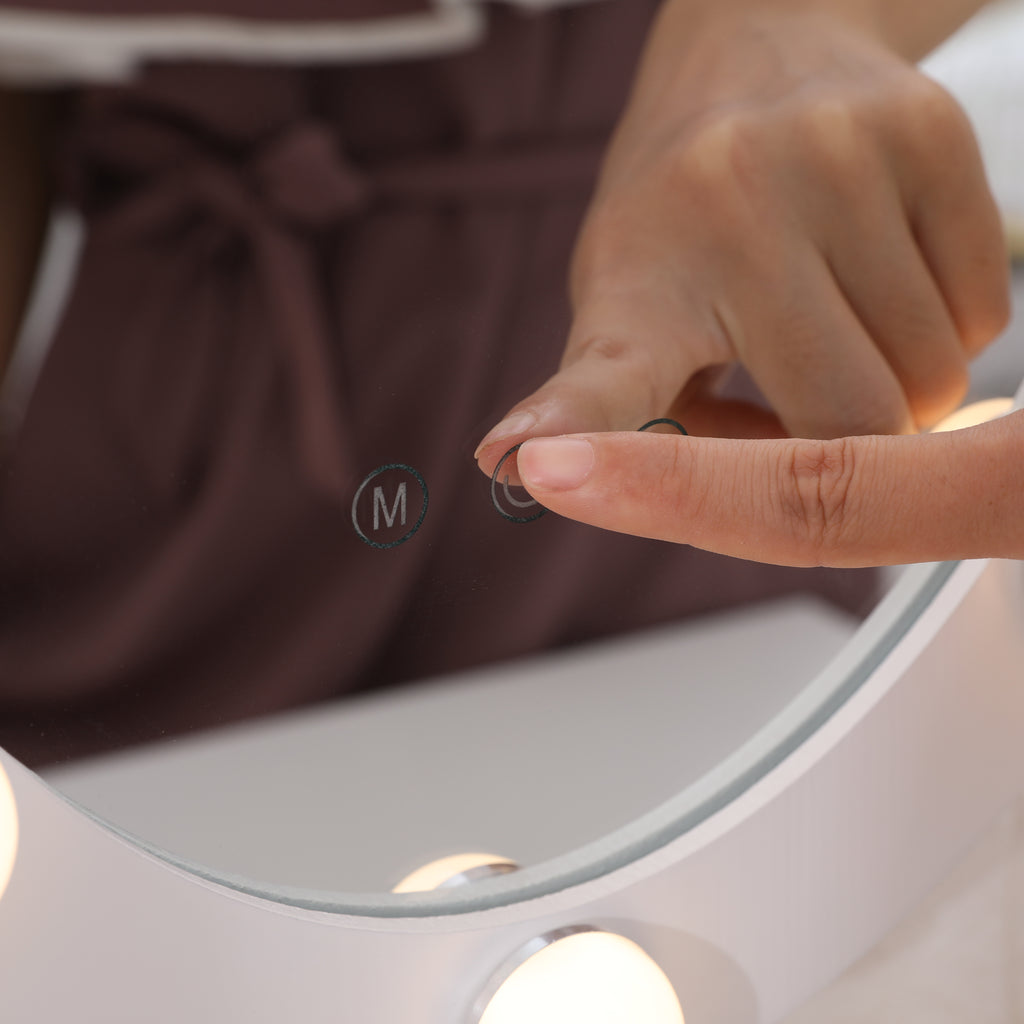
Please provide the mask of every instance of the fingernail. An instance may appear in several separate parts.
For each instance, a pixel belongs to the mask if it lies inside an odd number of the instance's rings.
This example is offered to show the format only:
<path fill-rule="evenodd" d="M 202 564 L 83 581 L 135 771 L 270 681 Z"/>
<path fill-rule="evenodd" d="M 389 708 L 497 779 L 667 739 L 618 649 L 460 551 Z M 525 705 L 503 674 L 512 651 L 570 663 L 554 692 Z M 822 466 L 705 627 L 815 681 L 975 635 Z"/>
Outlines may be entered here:
<path fill-rule="evenodd" d="M 518 452 L 518 468 L 520 477 L 528 488 L 532 485 L 545 490 L 558 491 L 570 490 L 581 486 L 589 477 L 595 465 L 595 452 L 591 442 L 578 438 L 555 437 L 530 439 Z"/>
<path fill-rule="evenodd" d="M 528 432 L 536 426 L 538 421 L 537 417 L 534 413 L 526 411 L 520 411 L 509 416 L 492 428 L 480 443 L 474 454 L 474 458 L 478 458 L 483 449 L 493 443 L 505 438 L 509 438 Z"/>

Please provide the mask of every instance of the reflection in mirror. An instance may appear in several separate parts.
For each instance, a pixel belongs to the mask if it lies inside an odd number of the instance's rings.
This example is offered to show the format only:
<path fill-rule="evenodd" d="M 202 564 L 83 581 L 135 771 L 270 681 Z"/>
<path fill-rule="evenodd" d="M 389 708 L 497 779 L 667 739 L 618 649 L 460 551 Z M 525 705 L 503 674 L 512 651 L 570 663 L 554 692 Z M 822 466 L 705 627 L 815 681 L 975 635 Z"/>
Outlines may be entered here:
<path fill-rule="evenodd" d="M 0 744 L 93 812 L 178 857 L 263 883 L 323 890 L 384 891 L 433 858 L 490 849 L 524 866 L 567 852 L 631 821 L 702 777 L 782 711 L 850 638 L 892 578 L 872 571 L 777 568 L 597 531 L 541 513 L 507 465 L 486 476 L 472 459 L 479 438 L 556 369 L 571 320 L 563 282 L 603 148 L 623 101 L 656 0 L 552 8 L 531 18 L 495 6 L 486 38 L 467 52 L 399 62 L 305 68 L 152 63 L 127 84 L 86 84 L 57 96 L 50 126 L 58 217 L 5 387 L 9 428 L 0 493 Z M 735 377 L 731 394 L 756 399 L 750 382 Z"/>

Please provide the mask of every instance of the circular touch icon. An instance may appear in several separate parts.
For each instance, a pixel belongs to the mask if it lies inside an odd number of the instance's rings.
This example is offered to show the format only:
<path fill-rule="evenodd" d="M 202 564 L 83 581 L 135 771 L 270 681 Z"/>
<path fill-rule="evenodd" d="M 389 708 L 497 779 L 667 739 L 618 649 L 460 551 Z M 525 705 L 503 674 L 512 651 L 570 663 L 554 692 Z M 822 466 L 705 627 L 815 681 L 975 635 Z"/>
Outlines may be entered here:
<path fill-rule="evenodd" d="M 391 463 L 377 468 L 362 481 L 353 499 L 351 510 L 352 523 L 357 535 L 369 546 L 380 549 L 389 549 L 405 543 L 417 532 L 425 518 L 428 506 L 428 490 L 422 475 L 410 465 Z"/>
<path fill-rule="evenodd" d="M 680 434 L 684 436 L 689 436 L 687 431 L 678 421 L 665 417 L 650 420 L 639 428 L 637 432 L 644 432 L 656 426 L 662 425 L 672 427 Z"/>
<path fill-rule="evenodd" d="M 529 523 L 542 517 L 548 510 L 538 502 L 521 486 L 512 484 L 506 464 L 522 446 L 523 441 L 508 450 L 499 461 L 491 477 L 491 496 L 494 507 L 505 519 L 517 523 Z M 665 417 L 650 420 L 638 428 L 638 432 L 644 432 L 658 426 L 669 426 L 684 436 L 688 436 L 688 432 L 678 421 Z"/>
<path fill-rule="evenodd" d="M 520 443 L 509 449 L 499 461 L 491 477 L 491 496 L 494 507 L 505 519 L 517 523 L 529 523 L 542 517 L 548 510 L 533 498 L 526 489 L 519 485 L 510 483 L 510 468 L 505 466 L 523 444 Z"/>

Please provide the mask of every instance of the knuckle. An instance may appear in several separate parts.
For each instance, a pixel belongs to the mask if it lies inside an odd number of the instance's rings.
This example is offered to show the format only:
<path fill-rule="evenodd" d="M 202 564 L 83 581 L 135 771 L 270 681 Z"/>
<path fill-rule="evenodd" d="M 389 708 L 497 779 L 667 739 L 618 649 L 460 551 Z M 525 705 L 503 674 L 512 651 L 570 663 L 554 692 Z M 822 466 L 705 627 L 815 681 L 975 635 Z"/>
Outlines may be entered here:
<path fill-rule="evenodd" d="M 637 344 L 634 340 L 613 334 L 596 334 L 587 337 L 567 352 L 562 362 L 562 370 L 585 360 L 592 366 L 602 364 L 596 374 L 600 379 L 617 381 L 619 390 L 623 393 L 643 397 L 644 407 L 650 409 L 660 408 L 660 384 L 663 372 L 654 353 L 644 345 Z"/>
<path fill-rule="evenodd" d="M 862 202 L 864 188 L 877 181 L 878 165 L 877 145 L 872 138 L 869 115 L 861 96 L 846 94 L 825 95 L 804 99 L 797 120 L 797 135 L 802 156 L 818 181 L 834 195 L 846 202 L 857 203 Z"/>
<path fill-rule="evenodd" d="M 713 196 L 722 194 L 722 184 L 737 183 L 753 185 L 763 168 L 760 124 L 750 111 L 743 110 L 716 111 L 703 118 L 673 144 L 669 154 L 669 174 L 676 187 L 688 190 L 699 188 Z"/>
<path fill-rule="evenodd" d="M 931 126 L 955 123 L 958 126 L 963 123 L 964 115 L 960 105 L 949 91 L 937 81 L 924 74 L 917 73 L 908 78 L 904 89 L 908 105 L 916 119 L 922 119 Z"/>
<path fill-rule="evenodd" d="M 856 155 L 861 147 L 861 137 L 860 118 L 850 98 L 827 94 L 805 101 L 800 118 L 803 137 L 810 141 L 820 156 L 845 166 L 850 157 Z"/>
<path fill-rule="evenodd" d="M 900 118 L 901 124 L 910 128 L 913 137 L 917 139 L 933 153 L 947 146 L 959 145 L 964 137 L 973 137 L 973 133 L 966 115 L 957 100 L 942 85 L 924 74 L 915 73 L 907 78 L 900 93 L 903 102 L 897 102 L 895 109 Z"/>
<path fill-rule="evenodd" d="M 808 554 L 816 564 L 828 564 L 831 560 L 830 555 L 842 547 L 847 531 L 851 486 L 855 469 L 855 447 L 848 437 L 832 440 L 806 440 L 793 445 L 787 459 L 783 460 L 779 492 L 783 497 L 783 513 L 792 526 L 799 542 L 807 548 Z"/>

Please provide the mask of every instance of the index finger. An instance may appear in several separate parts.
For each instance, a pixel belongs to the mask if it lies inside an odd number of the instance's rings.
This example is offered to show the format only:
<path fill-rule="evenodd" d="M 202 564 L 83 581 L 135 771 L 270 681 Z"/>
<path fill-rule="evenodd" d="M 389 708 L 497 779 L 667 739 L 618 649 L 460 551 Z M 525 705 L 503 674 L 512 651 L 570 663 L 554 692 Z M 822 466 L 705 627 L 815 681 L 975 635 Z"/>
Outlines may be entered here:
<path fill-rule="evenodd" d="M 1017 413 L 970 429 L 934 435 L 849 437 L 832 440 L 776 439 L 755 441 L 645 434 L 595 434 L 530 440 L 519 451 L 519 472 L 525 486 L 547 509 L 602 528 L 686 544 L 746 559 L 796 566 L 822 565 L 847 567 L 994 556 L 1024 558 L 1024 413 Z"/>

